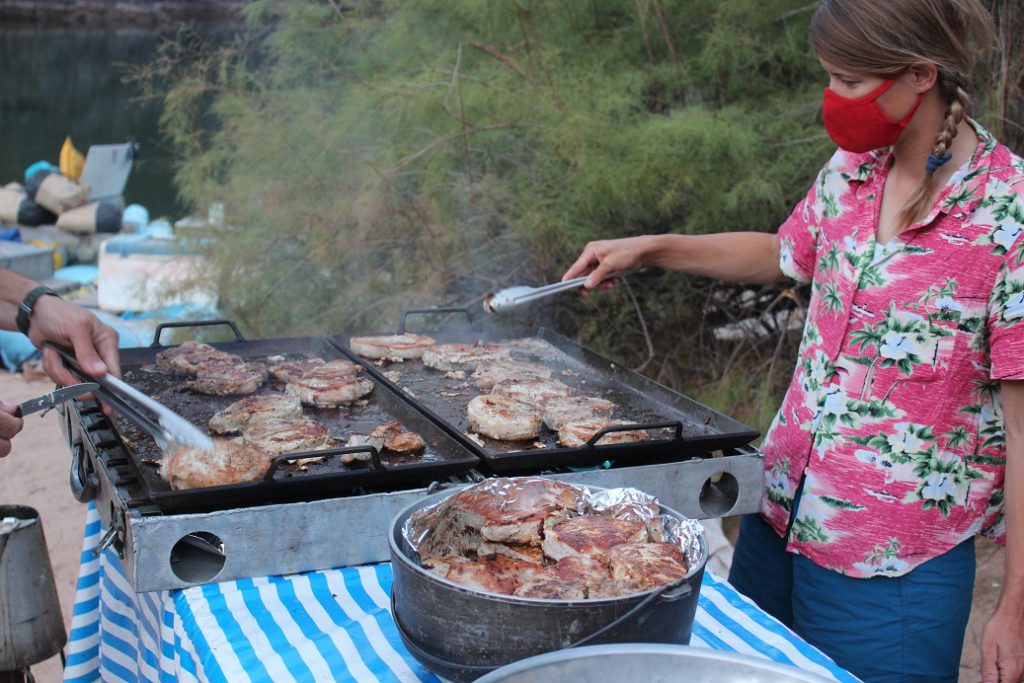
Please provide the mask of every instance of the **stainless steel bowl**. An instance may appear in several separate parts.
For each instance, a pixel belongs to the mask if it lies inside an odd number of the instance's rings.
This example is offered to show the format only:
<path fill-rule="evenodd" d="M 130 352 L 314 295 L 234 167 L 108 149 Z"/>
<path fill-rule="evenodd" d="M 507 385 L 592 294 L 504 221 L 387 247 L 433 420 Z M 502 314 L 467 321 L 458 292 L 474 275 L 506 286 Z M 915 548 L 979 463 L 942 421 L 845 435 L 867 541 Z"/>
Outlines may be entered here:
<path fill-rule="evenodd" d="M 649 644 L 609 644 L 567 649 L 536 656 L 504 666 L 478 679 L 476 683 L 563 683 L 567 681 L 586 681 L 590 683 L 620 683 L 633 681 L 647 683 L 835 683 L 832 679 L 760 658 L 708 649 L 677 645 Z"/>

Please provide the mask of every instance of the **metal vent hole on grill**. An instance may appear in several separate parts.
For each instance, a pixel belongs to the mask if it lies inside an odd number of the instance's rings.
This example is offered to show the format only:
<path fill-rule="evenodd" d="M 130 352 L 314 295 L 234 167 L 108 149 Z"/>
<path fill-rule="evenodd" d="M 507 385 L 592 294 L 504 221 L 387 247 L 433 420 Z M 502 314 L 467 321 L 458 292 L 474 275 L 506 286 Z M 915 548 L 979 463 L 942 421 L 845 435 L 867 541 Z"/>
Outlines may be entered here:
<path fill-rule="evenodd" d="M 739 497 L 739 484 L 735 476 L 727 472 L 720 472 L 709 477 L 703 484 L 699 498 L 699 502 L 701 509 L 708 518 L 725 516 L 733 509 Z"/>
<path fill-rule="evenodd" d="M 181 537 L 172 548 L 170 554 L 171 571 L 184 582 L 197 584 L 211 581 L 222 571 L 226 561 L 226 554 L 223 543 L 219 537 L 209 532 L 197 531 Z"/>

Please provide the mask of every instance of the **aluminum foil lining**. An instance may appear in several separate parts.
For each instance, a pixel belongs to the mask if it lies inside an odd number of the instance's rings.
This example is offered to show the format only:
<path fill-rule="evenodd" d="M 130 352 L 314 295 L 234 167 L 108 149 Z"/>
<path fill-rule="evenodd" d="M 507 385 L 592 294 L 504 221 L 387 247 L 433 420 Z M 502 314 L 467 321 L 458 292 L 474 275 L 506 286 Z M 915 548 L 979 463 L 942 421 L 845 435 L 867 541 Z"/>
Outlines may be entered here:
<path fill-rule="evenodd" d="M 512 478 L 492 478 L 460 490 L 438 502 L 415 512 L 407 521 L 402 530 L 403 537 L 412 549 L 422 557 L 431 557 L 464 554 L 465 529 L 451 523 L 457 515 L 450 514 L 453 506 L 459 506 L 471 514 L 477 513 L 485 516 L 490 523 L 516 523 L 557 509 L 570 509 L 579 514 L 600 514 L 628 520 L 641 521 L 653 529 L 659 519 L 663 540 L 677 544 L 684 554 L 689 565 L 694 567 L 701 562 L 701 538 L 704 532 L 702 525 L 696 520 L 664 514 L 656 498 L 634 488 L 595 489 L 539 477 L 516 477 Z"/>

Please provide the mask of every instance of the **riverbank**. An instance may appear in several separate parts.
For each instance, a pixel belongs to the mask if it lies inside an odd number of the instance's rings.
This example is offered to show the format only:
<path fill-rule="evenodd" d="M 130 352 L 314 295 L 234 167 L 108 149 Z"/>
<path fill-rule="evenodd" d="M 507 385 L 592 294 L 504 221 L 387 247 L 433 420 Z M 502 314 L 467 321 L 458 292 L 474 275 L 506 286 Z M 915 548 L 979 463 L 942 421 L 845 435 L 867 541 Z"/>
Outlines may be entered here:
<path fill-rule="evenodd" d="M 6 0 L 0 4 L 0 24 L 6 29 L 13 26 L 103 28 L 124 27 L 155 28 L 186 21 L 207 22 L 234 22 L 240 20 L 240 10 L 247 4 L 247 0 Z"/>

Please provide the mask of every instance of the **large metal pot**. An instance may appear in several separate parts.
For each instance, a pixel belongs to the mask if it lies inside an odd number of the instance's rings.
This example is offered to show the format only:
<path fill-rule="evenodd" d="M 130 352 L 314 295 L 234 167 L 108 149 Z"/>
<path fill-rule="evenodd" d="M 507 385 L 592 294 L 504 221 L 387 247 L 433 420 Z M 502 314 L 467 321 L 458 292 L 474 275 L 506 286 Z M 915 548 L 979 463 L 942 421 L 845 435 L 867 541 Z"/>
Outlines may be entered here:
<path fill-rule="evenodd" d="M 643 681 L 647 683 L 829 683 L 830 679 L 792 667 L 753 657 L 702 648 L 672 645 L 634 644 L 592 646 L 549 653 L 510 664 L 479 679 L 478 683 L 562 683 L 566 681 L 586 681 L 590 683 L 622 683 L 628 681 Z"/>
<path fill-rule="evenodd" d="M 455 682 L 471 681 L 508 663 L 563 648 L 602 643 L 633 642 L 688 644 L 708 552 L 706 539 L 700 534 L 700 558 L 681 581 L 645 592 L 616 598 L 573 601 L 526 598 L 474 591 L 434 575 L 419 565 L 417 555 L 402 535 L 409 516 L 458 492 L 448 491 L 418 501 L 398 514 L 392 523 L 389 541 L 393 571 L 392 612 L 406 648 L 428 669 Z M 663 514 L 680 517 L 674 510 L 661 506 Z"/>

